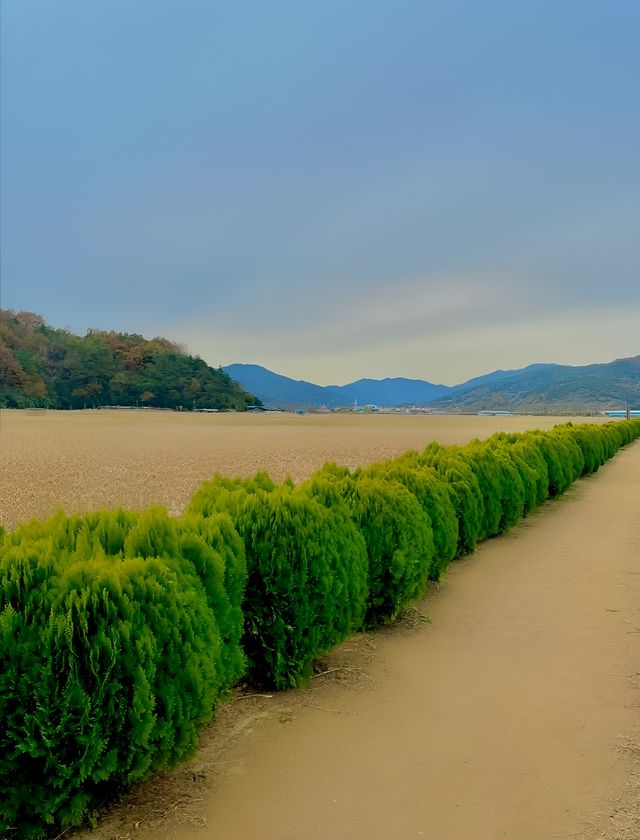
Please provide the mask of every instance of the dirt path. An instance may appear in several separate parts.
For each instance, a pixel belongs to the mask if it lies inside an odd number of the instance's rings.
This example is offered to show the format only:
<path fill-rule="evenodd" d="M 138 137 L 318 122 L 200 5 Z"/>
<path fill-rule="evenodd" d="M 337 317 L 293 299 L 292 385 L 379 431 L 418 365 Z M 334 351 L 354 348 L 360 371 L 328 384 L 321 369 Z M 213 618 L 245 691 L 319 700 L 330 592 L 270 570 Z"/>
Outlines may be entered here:
<path fill-rule="evenodd" d="M 452 566 L 439 589 L 430 593 L 413 617 L 375 635 L 360 635 L 330 657 L 308 691 L 285 695 L 237 699 L 224 709 L 193 763 L 140 787 L 104 820 L 92 837 L 218 840 L 305 840 L 309 838 L 396 840 L 421 837 L 430 840 L 547 840 L 554 838 L 638 838 L 638 789 L 631 791 L 638 738 L 640 682 L 640 445 L 625 449 L 596 475 L 577 483 L 562 500 L 549 503 L 509 534 L 484 544 L 474 556 Z"/>

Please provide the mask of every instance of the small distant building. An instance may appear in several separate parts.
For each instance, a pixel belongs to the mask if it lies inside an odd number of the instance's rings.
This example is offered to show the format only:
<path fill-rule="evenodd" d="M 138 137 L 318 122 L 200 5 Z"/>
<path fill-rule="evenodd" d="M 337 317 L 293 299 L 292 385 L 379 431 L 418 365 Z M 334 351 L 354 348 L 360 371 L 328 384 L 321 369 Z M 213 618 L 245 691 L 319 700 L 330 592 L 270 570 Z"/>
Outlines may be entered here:
<path fill-rule="evenodd" d="M 613 418 L 640 418 L 640 409 L 625 409 L 621 410 L 617 410 L 605 411 L 602 413 L 606 416 Z"/>

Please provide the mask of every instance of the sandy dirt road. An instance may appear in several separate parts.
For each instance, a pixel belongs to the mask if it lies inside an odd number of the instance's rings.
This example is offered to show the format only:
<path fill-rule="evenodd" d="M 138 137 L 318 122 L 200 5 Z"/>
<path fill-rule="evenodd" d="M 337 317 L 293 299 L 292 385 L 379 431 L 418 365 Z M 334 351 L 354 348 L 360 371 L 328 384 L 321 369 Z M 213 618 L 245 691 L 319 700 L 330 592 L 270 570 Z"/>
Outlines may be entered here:
<path fill-rule="evenodd" d="M 596 475 L 578 482 L 562 499 L 550 502 L 507 535 L 483 544 L 474 556 L 453 564 L 439 588 L 430 593 L 414 614 L 394 627 L 352 639 L 321 664 L 324 671 L 307 690 L 266 697 L 240 697 L 224 707 L 193 762 L 141 785 L 105 817 L 91 839 L 198 840 L 305 840 L 311 838 L 394 840 L 551 840 L 555 838 L 610 838 L 636 840 L 640 835 L 638 768 L 640 709 L 640 442 L 622 451 Z"/>

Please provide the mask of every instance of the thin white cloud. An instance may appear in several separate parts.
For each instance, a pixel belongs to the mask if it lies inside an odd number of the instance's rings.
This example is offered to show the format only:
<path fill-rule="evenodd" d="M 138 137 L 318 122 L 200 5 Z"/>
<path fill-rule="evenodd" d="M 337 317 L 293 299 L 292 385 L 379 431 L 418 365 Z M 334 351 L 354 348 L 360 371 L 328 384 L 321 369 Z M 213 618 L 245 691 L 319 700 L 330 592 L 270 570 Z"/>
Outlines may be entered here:
<path fill-rule="evenodd" d="M 225 322 L 214 315 L 186 323 L 164 325 L 163 333 L 181 341 L 212 364 L 239 362 L 261 364 L 279 373 L 324 384 L 341 384 L 362 377 L 406 376 L 453 384 L 498 368 L 515 368 L 536 362 L 579 364 L 608 361 L 616 357 L 635 355 L 640 351 L 636 330 L 640 319 L 640 304 L 613 304 L 600 308 L 576 302 L 560 311 L 545 311 L 532 289 L 504 279 L 468 275 L 438 278 L 435 284 L 422 278 L 411 278 L 354 306 L 351 294 L 338 301 L 317 303 L 315 317 L 297 317 L 290 311 L 288 325 L 283 318 L 275 330 L 269 317 L 261 322 L 245 318 Z"/>

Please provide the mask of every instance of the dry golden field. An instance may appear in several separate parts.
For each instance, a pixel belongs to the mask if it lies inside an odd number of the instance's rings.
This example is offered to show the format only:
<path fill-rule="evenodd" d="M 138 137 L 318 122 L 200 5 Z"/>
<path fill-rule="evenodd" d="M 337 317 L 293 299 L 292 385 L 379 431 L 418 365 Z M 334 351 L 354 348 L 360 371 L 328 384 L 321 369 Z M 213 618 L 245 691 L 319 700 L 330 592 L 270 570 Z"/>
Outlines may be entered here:
<path fill-rule="evenodd" d="M 359 415 L 227 414 L 209 415 L 143 410 L 50 411 L 40 416 L 30 416 L 19 410 L 1 410 L 0 415 L 0 525 L 10 529 L 25 519 L 46 517 L 61 506 L 68 512 L 120 506 L 139 508 L 156 503 L 165 506 L 171 514 L 180 514 L 200 482 L 217 472 L 232 476 L 247 476 L 264 469 L 277 481 L 289 475 L 299 482 L 328 460 L 353 467 L 392 457 L 408 449 L 419 449 L 434 439 L 444 443 L 462 444 L 475 437 L 484 438 L 499 430 L 521 431 L 533 428 L 549 428 L 564 420 L 558 417 L 515 416 L 509 417 L 390 415 Z M 602 422 L 602 418 L 588 418 L 593 422 Z"/>

